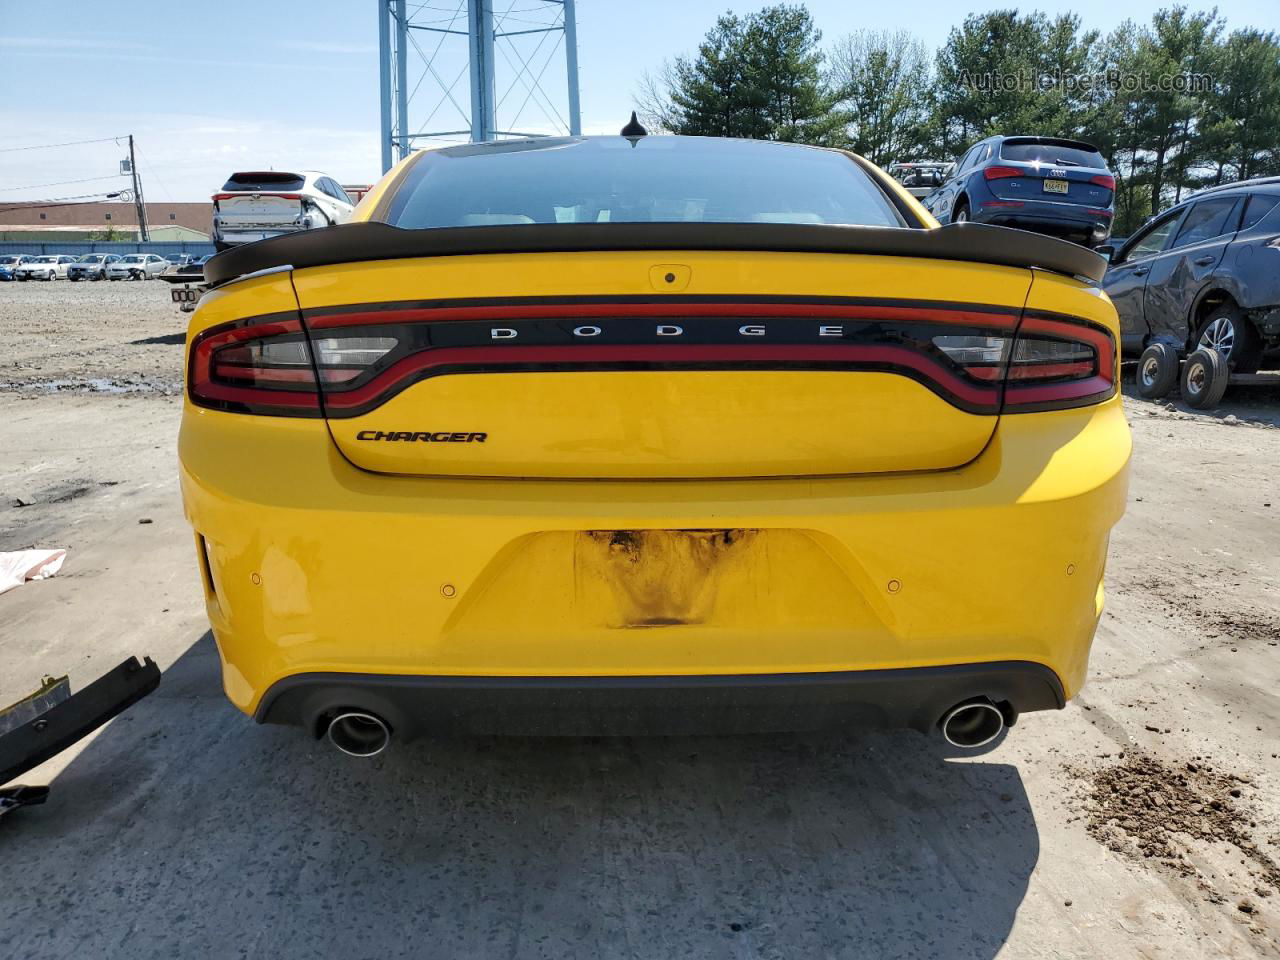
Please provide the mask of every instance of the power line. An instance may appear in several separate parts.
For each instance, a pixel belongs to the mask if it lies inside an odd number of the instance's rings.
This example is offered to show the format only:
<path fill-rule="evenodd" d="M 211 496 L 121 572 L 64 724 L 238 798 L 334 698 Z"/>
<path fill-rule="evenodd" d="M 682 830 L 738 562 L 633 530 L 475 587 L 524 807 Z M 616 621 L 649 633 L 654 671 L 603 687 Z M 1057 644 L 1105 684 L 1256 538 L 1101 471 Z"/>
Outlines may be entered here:
<path fill-rule="evenodd" d="M 0 202 L 0 212 L 11 212 L 19 210 L 35 210 L 74 205 L 88 205 L 92 203 L 118 198 L 121 192 L 99 193 L 72 196 L 60 198 L 50 198 L 33 201 L 14 201 Z"/>
<path fill-rule="evenodd" d="M 153 166 L 142 155 L 140 150 L 135 150 L 143 164 L 147 166 L 149 175 L 159 183 L 169 202 L 173 202 L 173 196 L 166 183 L 160 179 L 155 172 Z"/>
<path fill-rule="evenodd" d="M 115 137 L 107 137 L 105 138 L 90 139 L 50 144 L 43 144 L 12 147 L 0 148 L 0 153 L 57 148 L 68 146 L 117 141 L 121 138 Z"/>
<path fill-rule="evenodd" d="M 110 179 L 116 179 L 122 176 L 122 174 L 111 175 L 45 183 L 40 184 L 15 187 L 0 188 L 0 192 L 12 192 L 30 189 L 35 189 L 52 186 L 66 185 L 100 181 Z"/>

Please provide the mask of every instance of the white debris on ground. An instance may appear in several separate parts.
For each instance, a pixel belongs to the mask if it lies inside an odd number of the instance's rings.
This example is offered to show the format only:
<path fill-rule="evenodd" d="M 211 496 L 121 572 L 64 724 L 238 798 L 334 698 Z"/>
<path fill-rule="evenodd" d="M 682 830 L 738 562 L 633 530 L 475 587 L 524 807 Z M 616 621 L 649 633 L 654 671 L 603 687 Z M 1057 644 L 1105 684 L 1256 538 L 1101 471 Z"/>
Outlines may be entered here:
<path fill-rule="evenodd" d="M 10 552 L 0 552 L 0 595 L 28 581 L 45 579 L 54 576 L 62 566 L 67 553 L 65 549 L 35 549 Z"/>

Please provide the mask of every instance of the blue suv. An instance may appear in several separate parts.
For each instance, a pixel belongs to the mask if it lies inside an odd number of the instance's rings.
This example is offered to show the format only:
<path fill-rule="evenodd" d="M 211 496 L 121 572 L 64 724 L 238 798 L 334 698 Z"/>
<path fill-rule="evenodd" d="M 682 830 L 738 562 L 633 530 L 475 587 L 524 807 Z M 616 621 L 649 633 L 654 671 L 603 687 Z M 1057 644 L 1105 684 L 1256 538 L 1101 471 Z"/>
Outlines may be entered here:
<path fill-rule="evenodd" d="M 1115 179 L 1097 148 L 1083 141 L 1039 136 L 992 136 L 974 145 L 964 155 L 946 181 L 922 201 L 940 223 L 971 221 L 1021 228 L 1073 240 L 1091 247 L 1104 243 L 1110 234 L 1114 211 Z"/>

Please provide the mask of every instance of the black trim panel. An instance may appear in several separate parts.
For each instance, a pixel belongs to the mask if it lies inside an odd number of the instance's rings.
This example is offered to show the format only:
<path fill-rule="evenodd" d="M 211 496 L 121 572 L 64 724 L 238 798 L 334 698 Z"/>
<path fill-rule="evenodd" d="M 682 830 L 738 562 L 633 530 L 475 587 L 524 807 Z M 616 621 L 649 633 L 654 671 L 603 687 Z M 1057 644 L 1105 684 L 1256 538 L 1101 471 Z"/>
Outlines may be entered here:
<path fill-rule="evenodd" d="M 1076 244 L 1032 233 L 978 223 L 951 224 L 931 229 L 795 224 L 633 223 L 537 224 L 404 230 L 379 222 L 360 222 L 294 233 L 238 246 L 213 257 L 204 267 L 206 282 L 217 285 L 257 271 L 289 265 L 296 269 L 337 264 L 436 256 L 618 250 L 712 250 L 828 253 L 898 256 L 982 263 L 1027 268 L 1036 267 L 1100 282 L 1108 264 L 1101 256 Z"/>
<path fill-rule="evenodd" d="M 34 719 L 0 738 L 0 784 L 7 782 L 58 754 L 119 714 L 158 687 L 161 675 L 158 666 L 147 656 L 142 664 L 133 656 L 111 671 Z"/>
<path fill-rule="evenodd" d="M 1004 306 L 982 302 L 953 300 L 932 300 L 906 297 L 820 296 L 797 294 L 655 294 L 597 295 L 564 295 L 445 298 L 376 301 L 308 307 L 301 312 L 305 320 L 355 313 L 361 314 L 388 311 L 445 309 L 474 307 L 511 309 L 511 319 L 520 319 L 518 309 L 524 307 L 599 307 L 598 317 L 607 318 L 612 305 L 637 305 L 664 304 L 673 306 L 715 304 L 759 304 L 791 307 L 812 305 L 855 308 L 864 307 L 881 307 L 985 313 L 1016 320 L 1024 310 L 1021 304 Z M 1072 315 L 1036 310 L 1033 314 L 1049 319 L 1089 322 Z M 575 319 L 587 319 L 598 314 L 581 311 L 573 314 Z M 746 322 L 759 322 L 759 318 L 743 317 Z M 255 319 L 271 319 L 276 314 L 269 314 Z M 293 316 L 293 312 L 283 312 L 280 316 Z"/>
<path fill-rule="evenodd" d="M 738 732 L 771 732 L 864 727 L 912 728 L 931 732 L 945 711 L 965 700 L 984 696 L 1010 707 L 1010 714 L 1062 708 L 1066 701 L 1059 677 L 1045 665 L 1023 661 L 999 662 L 881 670 L 781 674 L 614 677 L 465 677 L 307 673 L 281 679 L 266 692 L 254 717 L 258 722 L 299 725 L 319 736 L 328 717 L 343 709 L 361 709 L 383 716 L 399 740 L 427 734 L 592 735 L 663 735 Z"/>

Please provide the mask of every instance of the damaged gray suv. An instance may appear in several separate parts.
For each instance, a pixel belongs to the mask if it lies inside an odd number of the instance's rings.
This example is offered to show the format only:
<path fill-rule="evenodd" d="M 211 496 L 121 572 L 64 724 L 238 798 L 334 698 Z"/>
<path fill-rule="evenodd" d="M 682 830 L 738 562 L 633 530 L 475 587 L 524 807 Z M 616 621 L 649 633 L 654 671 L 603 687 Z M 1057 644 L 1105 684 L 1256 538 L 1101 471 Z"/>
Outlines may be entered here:
<path fill-rule="evenodd" d="M 1149 221 L 1116 252 L 1104 247 L 1097 252 L 1113 256 L 1103 284 L 1120 316 L 1123 352 L 1130 356 L 1144 355 L 1138 386 L 1145 395 L 1156 396 L 1168 391 L 1177 376 L 1177 360 L 1203 347 L 1216 352 L 1233 374 L 1255 373 L 1267 355 L 1280 350 L 1280 176 L 1237 183 L 1200 192 Z"/>

